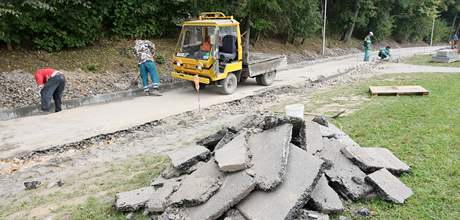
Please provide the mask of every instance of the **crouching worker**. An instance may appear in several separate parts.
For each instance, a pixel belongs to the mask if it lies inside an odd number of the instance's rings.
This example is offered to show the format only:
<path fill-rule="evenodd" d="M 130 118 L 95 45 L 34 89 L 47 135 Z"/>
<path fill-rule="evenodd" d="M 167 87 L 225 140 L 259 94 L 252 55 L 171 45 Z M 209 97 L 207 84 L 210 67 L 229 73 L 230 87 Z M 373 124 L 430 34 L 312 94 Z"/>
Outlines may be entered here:
<path fill-rule="evenodd" d="M 381 60 L 389 60 L 390 56 L 391 58 L 390 51 L 391 46 L 390 48 L 390 46 L 386 46 L 386 47 L 380 49 L 378 55 Z"/>
<path fill-rule="evenodd" d="M 55 99 L 54 100 L 55 106 L 55 112 L 61 111 L 61 101 L 63 92 L 65 88 L 66 81 L 63 73 L 51 68 L 46 68 L 42 69 L 38 69 L 35 73 L 35 79 L 38 86 L 40 90 L 41 100 L 41 109 L 46 112 L 49 112 L 51 108 L 51 98 Z"/>

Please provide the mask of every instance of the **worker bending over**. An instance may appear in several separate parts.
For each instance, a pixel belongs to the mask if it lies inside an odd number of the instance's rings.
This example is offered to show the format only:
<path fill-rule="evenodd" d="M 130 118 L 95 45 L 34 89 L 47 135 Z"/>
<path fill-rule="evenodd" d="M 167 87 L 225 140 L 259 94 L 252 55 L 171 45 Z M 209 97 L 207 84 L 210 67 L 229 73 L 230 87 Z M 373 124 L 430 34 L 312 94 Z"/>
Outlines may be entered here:
<path fill-rule="evenodd" d="M 389 60 L 390 56 L 391 58 L 390 51 L 391 47 L 389 46 L 387 46 L 383 48 L 380 48 L 378 55 L 381 60 Z"/>
<path fill-rule="evenodd" d="M 142 79 L 144 92 L 147 96 L 148 95 L 152 94 L 156 96 L 161 96 L 161 93 L 159 91 L 159 86 L 160 82 L 159 77 L 154 59 L 156 52 L 155 45 L 151 41 L 145 40 L 135 40 L 134 52 L 138 60 L 140 70 L 140 74 Z M 148 76 L 150 75 L 153 90 L 152 93 L 149 91 L 148 84 Z"/>
<path fill-rule="evenodd" d="M 35 79 L 38 86 L 40 90 L 41 100 L 41 109 L 46 112 L 49 112 L 51 107 L 51 96 L 54 100 L 55 106 L 55 112 L 58 112 L 62 110 L 61 107 L 62 102 L 61 101 L 63 92 L 65 88 L 66 81 L 63 73 L 51 68 L 44 68 L 42 69 L 38 69 L 35 73 Z"/>

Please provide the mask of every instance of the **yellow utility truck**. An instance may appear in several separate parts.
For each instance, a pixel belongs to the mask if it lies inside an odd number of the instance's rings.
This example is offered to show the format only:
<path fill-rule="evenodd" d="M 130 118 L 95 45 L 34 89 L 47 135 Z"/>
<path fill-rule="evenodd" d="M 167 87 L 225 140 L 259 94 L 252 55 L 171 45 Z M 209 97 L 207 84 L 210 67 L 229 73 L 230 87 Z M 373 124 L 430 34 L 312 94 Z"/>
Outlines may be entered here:
<path fill-rule="evenodd" d="M 236 89 L 238 84 L 250 78 L 256 78 L 257 84 L 266 86 L 272 84 L 276 77 L 277 70 L 287 63 L 285 56 L 259 54 L 249 55 L 249 44 L 247 43 L 242 46 L 243 42 L 242 35 L 240 29 L 240 23 L 231 16 L 227 16 L 220 12 L 206 12 L 201 14 L 197 20 L 188 21 L 183 24 L 181 32 L 173 58 L 173 68 L 172 77 L 192 81 L 198 76 L 201 88 L 211 84 L 216 85 L 222 94 L 232 94 Z"/>

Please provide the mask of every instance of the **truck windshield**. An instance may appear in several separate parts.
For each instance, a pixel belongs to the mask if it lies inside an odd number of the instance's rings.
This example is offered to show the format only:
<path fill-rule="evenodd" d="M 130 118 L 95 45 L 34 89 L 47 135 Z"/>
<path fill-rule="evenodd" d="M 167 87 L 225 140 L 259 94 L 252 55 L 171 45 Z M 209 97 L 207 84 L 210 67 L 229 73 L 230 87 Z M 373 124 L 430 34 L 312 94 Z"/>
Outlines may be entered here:
<path fill-rule="evenodd" d="M 184 26 L 179 38 L 178 47 L 176 51 L 176 57 L 184 57 L 193 59 L 208 60 L 211 55 L 214 48 L 215 43 L 216 27 L 212 26 Z"/>

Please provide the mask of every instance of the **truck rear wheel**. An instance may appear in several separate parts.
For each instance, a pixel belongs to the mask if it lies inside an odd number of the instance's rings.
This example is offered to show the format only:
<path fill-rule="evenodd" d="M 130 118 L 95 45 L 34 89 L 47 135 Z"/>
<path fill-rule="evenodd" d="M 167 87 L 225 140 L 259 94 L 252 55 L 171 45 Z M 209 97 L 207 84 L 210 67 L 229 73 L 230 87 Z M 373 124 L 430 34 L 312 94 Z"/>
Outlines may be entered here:
<path fill-rule="evenodd" d="M 231 94 L 236 90 L 238 82 L 237 82 L 238 80 L 235 74 L 233 73 L 229 73 L 227 77 L 221 81 L 220 86 L 221 84 L 220 91 L 221 93 L 226 95 Z"/>
<path fill-rule="evenodd" d="M 258 76 L 256 76 L 256 81 L 258 85 L 268 86 L 272 84 L 274 81 L 276 77 L 276 71 L 272 71 Z"/>

